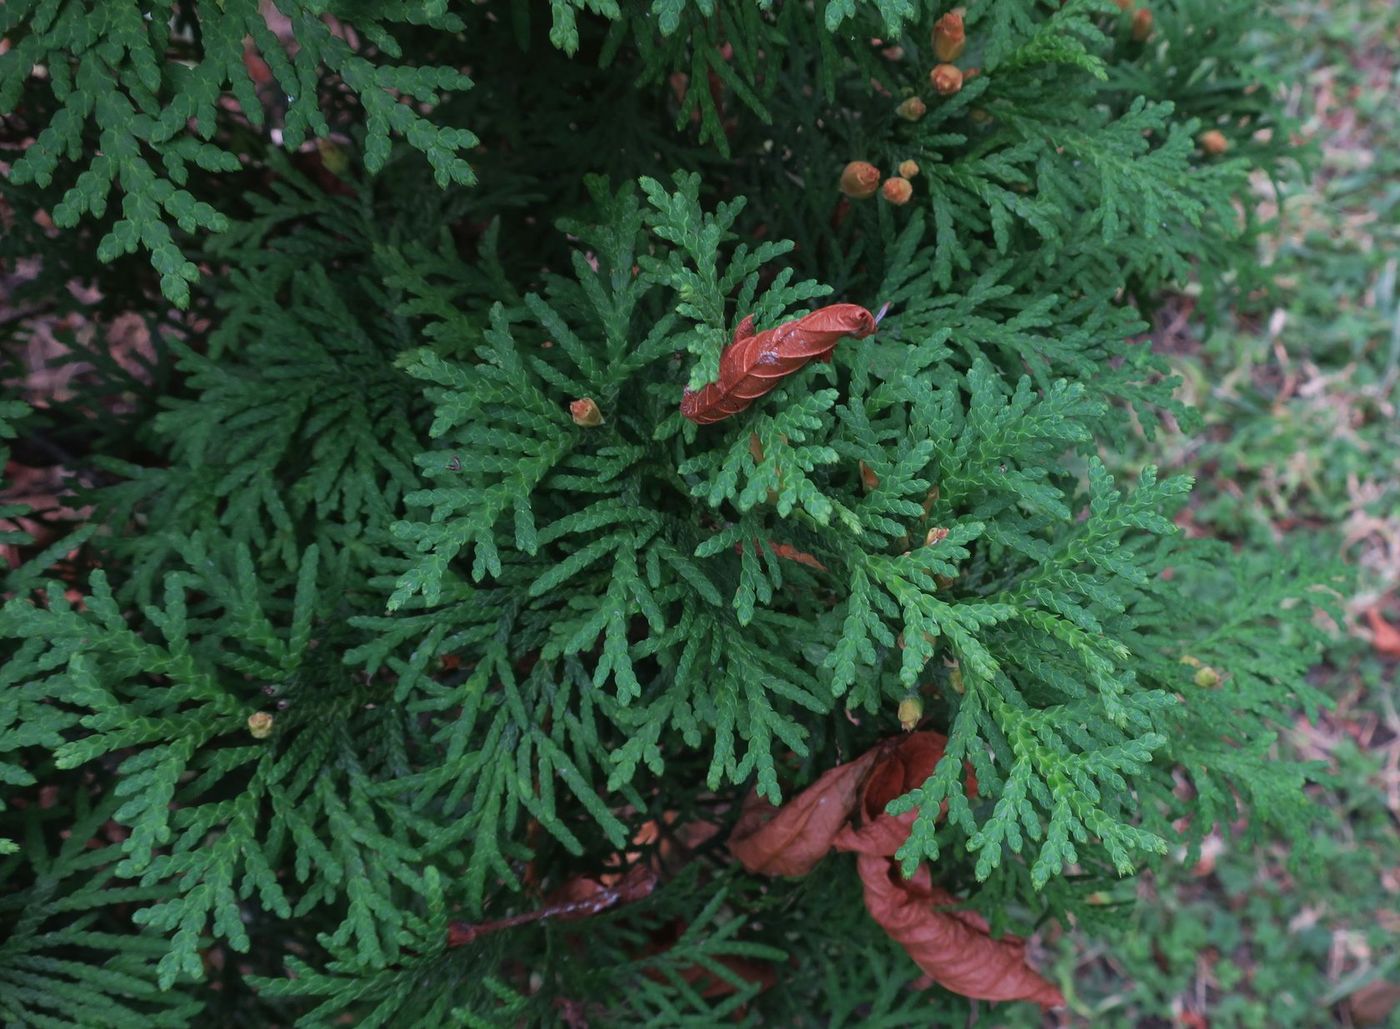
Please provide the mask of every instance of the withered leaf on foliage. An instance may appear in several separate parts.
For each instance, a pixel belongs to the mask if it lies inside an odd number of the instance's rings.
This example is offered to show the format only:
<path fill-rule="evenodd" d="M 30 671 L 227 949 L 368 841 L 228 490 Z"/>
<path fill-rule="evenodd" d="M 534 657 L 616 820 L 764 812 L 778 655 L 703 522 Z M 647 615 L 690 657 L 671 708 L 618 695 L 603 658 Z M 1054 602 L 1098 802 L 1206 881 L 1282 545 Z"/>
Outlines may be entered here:
<path fill-rule="evenodd" d="M 882 742 L 856 760 L 833 768 L 786 804 L 776 808 L 751 793 L 729 842 L 731 851 L 747 870 L 772 875 L 804 875 L 832 848 L 855 852 L 869 913 L 933 981 L 964 996 L 995 1001 L 1030 1000 L 1047 1007 L 1065 1003 L 1059 990 L 1025 963 L 1025 942 L 1015 937 L 991 938 L 987 921 L 972 911 L 956 909 L 953 895 L 933 885 L 926 865 L 910 880 L 904 881 L 892 856 L 907 839 L 917 812 L 894 816 L 884 813 L 889 802 L 925 783 L 946 751 L 946 737 L 930 730 Z M 969 775 L 967 792 L 976 791 L 976 781 Z"/>
<path fill-rule="evenodd" d="M 1065 1003 L 1060 991 L 1025 963 L 1025 941 L 1013 936 L 992 939 L 986 920 L 974 912 L 955 908 L 956 899 L 944 889 L 931 885 L 927 868 L 921 868 L 913 880 L 901 881 L 896 863 L 886 858 L 861 853 L 857 860 L 868 910 L 877 923 L 906 950 L 918 966 L 942 987 L 965 996 L 992 1001 L 1027 1000 L 1049 1007 Z"/>
<path fill-rule="evenodd" d="M 837 833 L 848 821 L 855 807 L 864 777 L 877 758 L 879 750 L 871 750 L 853 762 L 836 766 L 783 806 L 775 807 L 754 792 L 748 796 L 729 841 L 730 852 L 750 872 L 777 875 L 799 876 L 807 874 L 828 852 Z"/>
<path fill-rule="evenodd" d="M 1369 1026 L 1383 1024 L 1400 1004 L 1400 985 L 1383 980 L 1376 980 L 1358 989 L 1347 998 L 1346 1008 L 1352 1019 L 1358 1026 Z"/>
<path fill-rule="evenodd" d="M 1373 607 L 1365 612 L 1372 631 L 1372 644 L 1377 653 L 1389 657 L 1400 657 L 1400 630 L 1388 623 L 1383 616 L 1379 608 Z"/>
<path fill-rule="evenodd" d="M 755 400 L 773 390 L 781 380 L 814 359 L 826 359 L 842 337 L 864 338 L 875 332 L 877 317 L 864 308 L 853 304 L 837 304 L 821 308 L 802 317 L 756 334 L 752 315 L 745 317 L 736 330 L 731 344 L 721 356 L 718 380 L 698 390 L 686 390 L 680 403 L 683 416 L 699 424 L 709 424 L 725 419 L 745 409 Z"/>
<path fill-rule="evenodd" d="M 924 784 L 932 774 L 946 747 L 946 736 L 932 731 L 909 733 L 895 745 L 886 745 L 880 759 L 865 782 L 858 805 L 861 824 L 845 826 L 838 835 L 833 845 L 839 850 L 891 857 L 906 840 L 918 813 L 910 811 L 898 816 L 887 815 L 883 811 L 891 801 Z"/>

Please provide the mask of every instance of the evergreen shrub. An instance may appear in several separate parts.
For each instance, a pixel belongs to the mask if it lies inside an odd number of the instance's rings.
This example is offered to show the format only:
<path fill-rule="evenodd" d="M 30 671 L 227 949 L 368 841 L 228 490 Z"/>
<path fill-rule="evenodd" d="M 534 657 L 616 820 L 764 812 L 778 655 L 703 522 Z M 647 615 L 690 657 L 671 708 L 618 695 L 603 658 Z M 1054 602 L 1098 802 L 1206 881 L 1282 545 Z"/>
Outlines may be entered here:
<path fill-rule="evenodd" d="M 1266 5 L 1228 0 L 969 0 L 965 9 L 912 0 L 485 0 L 7 0 L 0 21 L 6 471 L 61 466 L 67 516 L 7 504 L 0 640 L 0 1019 L 8 1025 L 828 1025 L 966 1024 L 969 998 L 1058 1002 L 1075 984 L 1042 980 L 1019 937 L 1077 925 L 1111 942 L 1126 877 L 1218 828 L 1301 832 L 1307 768 L 1275 759 L 1278 726 L 1321 699 L 1305 682 L 1330 597 L 1308 554 L 1238 549 L 1178 528 L 1191 483 L 1123 459 L 1166 420 L 1195 425 L 1148 333 L 1158 297 L 1196 289 L 1202 310 L 1237 291 L 1263 289 L 1247 193 L 1291 156 L 1288 128 L 1255 54 L 1272 39 Z M 27 388 L 34 341 L 49 332 L 63 345 L 64 393 Z M 108 332 L 118 319 L 147 343 L 119 354 Z"/>

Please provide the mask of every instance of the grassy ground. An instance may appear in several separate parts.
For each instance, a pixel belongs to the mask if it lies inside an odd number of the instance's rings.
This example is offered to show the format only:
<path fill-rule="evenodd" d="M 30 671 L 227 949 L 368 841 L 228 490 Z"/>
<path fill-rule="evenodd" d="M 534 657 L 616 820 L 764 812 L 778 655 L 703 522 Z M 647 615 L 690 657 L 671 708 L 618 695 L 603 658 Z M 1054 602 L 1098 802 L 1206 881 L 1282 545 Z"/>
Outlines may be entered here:
<path fill-rule="evenodd" d="M 1167 306 L 1153 342 L 1169 355 L 1208 424 L 1206 433 L 1166 439 L 1166 465 L 1196 475 L 1199 485 L 1184 528 L 1271 547 L 1295 539 L 1341 552 L 1356 569 L 1357 589 L 1347 604 L 1351 618 L 1316 677 L 1336 706 L 1314 723 L 1299 716 L 1284 749 L 1326 765 L 1327 781 L 1298 802 L 1315 827 L 1316 854 L 1305 864 L 1281 845 L 1249 848 L 1221 839 L 1201 862 L 1142 877 L 1128 944 L 1109 950 L 1083 940 L 1061 950 L 1059 974 L 1076 985 L 1067 1025 L 1170 1027 L 1400 1026 L 1400 703 L 1396 654 L 1388 656 L 1385 623 L 1400 625 L 1400 182 L 1400 8 L 1390 0 L 1302 0 L 1276 6 L 1297 33 L 1298 46 L 1278 55 L 1291 83 L 1289 101 L 1315 158 L 1303 176 L 1278 194 L 1265 182 L 1258 183 L 1258 210 L 1279 221 L 1260 258 L 1278 275 L 1279 291 L 1240 302 L 1209 335 L 1189 297 Z"/>

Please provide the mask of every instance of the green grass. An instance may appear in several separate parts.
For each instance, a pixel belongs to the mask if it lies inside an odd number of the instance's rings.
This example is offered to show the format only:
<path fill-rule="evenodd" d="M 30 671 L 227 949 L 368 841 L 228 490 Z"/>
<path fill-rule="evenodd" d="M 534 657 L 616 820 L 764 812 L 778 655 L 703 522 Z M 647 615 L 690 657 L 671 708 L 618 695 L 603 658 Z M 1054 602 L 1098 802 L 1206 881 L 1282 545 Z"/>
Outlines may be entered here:
<path fill-rule="evenodd" d="M 1367 1013 L 1358 999 L 1400 980 L 1400 718 L 1397 714 L 1397 665 L 1373 651 L 1363 612 L 1379 605 L 1400 623 L 1400 167 L 1400 8 L 1387 1 L 1277 4 L 1295 43 L 1278 52 L 1307 167 L 1278 194 L 1259 182 L 1258 212 L 1278 220 L 1260 255 L 1277 288 L 1236 300 L 1208 334 L 1191 297 L 1166 304 L 1152 342 L 1169 356 L 1207 427 L 1201 434 L 1165 436 L 1134 454 L 1104 455 L 1123 467 L 1156 459 L 1199 480 L 1184 528 L 1257 546 L 1306 545 L 1343 554 L 1357 575 L 1348 622 L 1315 678 L 1336 705 L 1312 724 L 1299 715 L 1294 730 L 1279 746 L 1327 768 L 1323 783 L 1298 800 L 1314 820 L 1313 854 L 1289 853 L 1282 844 L 1244 845 L 1226 829 L 1217 851 L 1201 864 L 1176 860 L 1122 888 L 1139 899 L 1111 948 L 1087 926 L 1049 945 L 1055 974 L 1072 988 L 1071 1013 L 1063 1024 L 1105 1026 L 1316 1027 L 1363 1024 L 1400 1026 L 1400 1009 Z M 998 1012 L 991 1024 L 1031 1024 L 1033 1016 Z"/>

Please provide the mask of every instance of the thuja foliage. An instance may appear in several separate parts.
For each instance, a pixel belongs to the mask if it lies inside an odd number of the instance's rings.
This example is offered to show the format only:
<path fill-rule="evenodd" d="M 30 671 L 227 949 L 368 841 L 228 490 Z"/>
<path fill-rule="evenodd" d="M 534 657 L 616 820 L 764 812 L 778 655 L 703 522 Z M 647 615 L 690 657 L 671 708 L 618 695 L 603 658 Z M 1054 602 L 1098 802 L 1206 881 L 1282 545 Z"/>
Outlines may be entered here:
<path fill-rule="evenodd" d="M 864 913 L 848 859 L 830 859 L 805 880 L 758 881 L 732 864 L 722 844 L 750 788 L 775 803 L 900 729 L 901 712 L 950 738 L 935 774 L 889 810 L 918 812 L 898 857 L 991 918 L 995 932 L 1077 921 L 1113 938 L 1112 884 L 1215 829 L 1300 831 L 1306 768 L 1277 761 L 1271 743 L 1294 709 L 1320 702 L 1303 678 L 1322 634 L 1326 574 L 1300 554 L 1254 553 L 1178 531 L 1191 483 L 1123 464 L 1120 445 L 1167 419 L 1196 424 L 1146 337 L 1154 298 L 1195 281 L 1210 294 L 1250 286 L 1254 225 L 1239 213 L 1251 176 L 1289 158 L 1273 89 L 1251 60 L 1271 28 L 1252 2 L 1185 0 L 1136 11 L 1098 0 L 969 3 L 959 92 L 932 89 L 934 2 L 432 2 L 11 0 L 0 15 L 0 110 L 6 111 L 5 255 L 29 268 L 6 329 L 7 379 L 21 382 L 26 341 L 56 318 L 136 312 L 151 342 L 138 367 L 103 353 L 103 336 L 69 336 L 71 394 L 0 407 L 0 432 L 29 464 L 63 461 L 83 523 L 9 532 L 0 704 L 0 1016 L 13 1025 L 181 1025 L 206 1017 L 314 1025 L 685 1024 L 964 1024 L 965 1016 Z M 763 329 L 835 301 L 890 309 L 873 337 L 847 340 L 733 418 L 700 427 L 680 416 L 681 391 L 709 383 L 741 318 Z M 848 161 L 918 165 L 909 203 L 843 198 L 837 183 Z M 653 890 L 570 917 L 529 916 L 640 866 L 659 869 Z"/>

